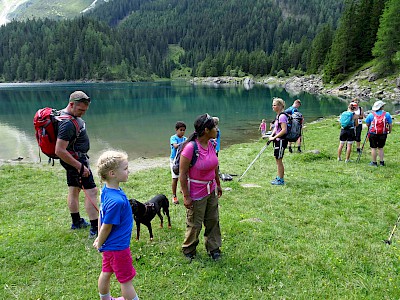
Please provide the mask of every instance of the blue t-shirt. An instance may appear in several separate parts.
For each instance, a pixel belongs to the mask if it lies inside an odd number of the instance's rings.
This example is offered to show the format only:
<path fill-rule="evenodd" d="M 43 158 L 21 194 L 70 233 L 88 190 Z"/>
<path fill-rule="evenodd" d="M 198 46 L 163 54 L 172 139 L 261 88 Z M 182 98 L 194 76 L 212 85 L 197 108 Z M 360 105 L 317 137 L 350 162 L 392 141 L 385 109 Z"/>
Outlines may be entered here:
<path fill-rule="evenodd" d="M 370 113 L 365 120 L 366 123 L 369 128 L 370 125 L 373 121 L 374 117 L 373 113 Z M 387 124 L 392 124 L 392 118 L 389 112 L 384 112 L 386 113 L 385 117 Z M 375 112 L 378 116 L 381 116 L 383 112 L 383 110 L 379 110 Z M 374 134 L 373 132 L 372 134 Z"/>
<path fill-rule="evenodd" d="M 220 150 L 220 135 L 221 137 L 220 131 L 221 130 L 217 129 L 217 136 L 215 140 L 216 141 L 216 145 L 215 148 L 216 152 L 219 152 Z"/>
<path fill-rule="evenodd" d="M 172 136 L 171 135 L 170 140 L 171 153 L 170 158 L 173 159 L 174 159 L 176 155 L 177 149 L 173 147 L 173 144 L 180 144 L 184 142 L 187 138 L 183 136 L 182 138 L 179 138 L 176 134 Z"/>
<path fill-rule="evenodd" d="M 300 111 L 296 108 L 292 106 L 291 106 L 284 111 L 284 112 L 290 115 L 291 115 L 295 112 L 296 112 Z"/>
<path fill-rule="evenodd" d="M 113 224 L 112 229 L 104 244 L 99 249 L 100 252 L 107 251 L 116 251 L 123 250 L 129 247 L 131 239 L 131 235 L 133 226 L 133 219 L 131 207 L 128 199 L 122 189 L 117 190 L 104 186 L 102 190 L 100 210 L 100 224 Z"/>

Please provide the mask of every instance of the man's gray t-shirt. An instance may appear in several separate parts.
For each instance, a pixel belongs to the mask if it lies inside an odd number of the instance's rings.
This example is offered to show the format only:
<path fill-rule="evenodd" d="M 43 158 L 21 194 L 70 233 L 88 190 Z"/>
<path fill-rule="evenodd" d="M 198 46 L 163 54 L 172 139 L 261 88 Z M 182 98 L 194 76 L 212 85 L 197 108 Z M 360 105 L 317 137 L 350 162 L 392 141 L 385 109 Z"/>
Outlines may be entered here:
<path fill-rule="evenodd" d="M 65 141 L 69 141 L 69 146 L 68 144 L 67 150 L 79 153 L 87 153 L 90 148 L 90 144 L 86 129 L 85 122 L 81 117 L 74 118 L 78 121 L 80 130 L 77 138 L 77 129 L 72 120 L 63 120 L 58 123 L 58 131 L 57 138 Z"/>

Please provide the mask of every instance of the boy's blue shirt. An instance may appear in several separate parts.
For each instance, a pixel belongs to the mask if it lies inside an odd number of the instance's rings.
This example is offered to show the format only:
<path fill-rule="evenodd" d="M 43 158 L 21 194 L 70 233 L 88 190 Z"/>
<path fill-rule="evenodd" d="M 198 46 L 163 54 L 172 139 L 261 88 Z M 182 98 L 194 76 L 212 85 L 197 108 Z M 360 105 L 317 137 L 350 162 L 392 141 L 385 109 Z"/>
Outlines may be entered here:
<path fill-rule="evenodd" d="M 101 194 L 100 217 L 100 224 L 112 224 L 112 229 L 104 244 L 100 247 L 99 251 L 116 251 L 123 250 L 129 247 L 131 239 L 131 235 L 133 226 L 133 220 L 132 211 L 126 194 L 120 188 L 119 190 L 108 188 L 104 186 Z"/>
<path fill-rule="evenodd" d="M 173 145 L 174 143 L 179 144 L 183 143 L 187 139 L 184 135 L 182 138 L 179 138 L 176 134 L 170 137 L 170 143 L 171 153 L 170 158 L 173 159 L 174 159 L 176 155 L 177 149 L 173 147 Z"/>

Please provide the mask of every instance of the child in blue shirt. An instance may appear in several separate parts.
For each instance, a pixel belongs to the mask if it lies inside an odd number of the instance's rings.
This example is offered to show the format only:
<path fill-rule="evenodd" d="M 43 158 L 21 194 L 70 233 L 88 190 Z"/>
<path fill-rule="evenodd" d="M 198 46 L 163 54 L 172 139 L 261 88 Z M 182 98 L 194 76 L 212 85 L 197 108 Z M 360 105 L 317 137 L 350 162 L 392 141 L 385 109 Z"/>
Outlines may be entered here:
<path fill-rule="evenodd" d="M 179 178 L 179 173 L 177 176 L 173 171 L 173 163 L 176 156 L 177 150 L 180 144 L 187 140 L 185 136 L 184 136 L 186 129 L 186 125 L 185 123 L 181 121 L 177 121 L 175 126 L 176 134 L 172 135 L 170 138 L 170 146 L 171 150 L 170 161 L 170 166 L 172 179 L 172 183 L 171 188 L 172 186 L 173 202 L 175 204 L 179 204 L 179 201 L 176 194 L 178 180 Z"/>
<path fill-rule="evenodd" d="M 139 300 L 133 285 L 132 280 L 137 273 L 132 264 L 132 258 L 130 248 L 131 234 L 133 226 L 133 222 L 132 211 L 127 197 L 119 186 L 120 182 L 127 182 L 129 173 L 128 166 L 128 157 L 126 153 L 115 151 L 106 151 L 99 157 L 97 165 L 99 176 L 105 183 L 101 193 L 101 200 L 99 224 L 99 233 L 93 245 L 98 251 L 102 253 L 102 270 L 99 277 L 98 282 L 99 295 L 101 300 Z M 122 297 L 114 298 L 110 296 L 110 279 L 113 273 L 114 273 L 121 286 Z"/>

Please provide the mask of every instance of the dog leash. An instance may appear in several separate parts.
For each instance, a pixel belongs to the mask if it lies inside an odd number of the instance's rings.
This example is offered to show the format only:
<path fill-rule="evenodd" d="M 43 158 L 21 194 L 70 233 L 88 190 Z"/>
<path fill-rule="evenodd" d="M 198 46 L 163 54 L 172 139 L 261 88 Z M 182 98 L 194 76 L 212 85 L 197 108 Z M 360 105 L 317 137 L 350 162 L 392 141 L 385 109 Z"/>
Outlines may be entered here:
<path fill-rule="evenodd" d="M 96 210 L 98 213 L 99 211 L 99 210 L 96 204 L 92 201 L 91 197 L 89 197 L 89 196 L 83 185 L 82 180 L 84 168 L 84 164 L 82 162 L 80 171 L 79 175 L 79 179 L 81 187 L 81 188 L 84 192 L 86 197 L 88 198 L 90 202 Z M 89 171 L 91 172 L 90 169 Z"/>

